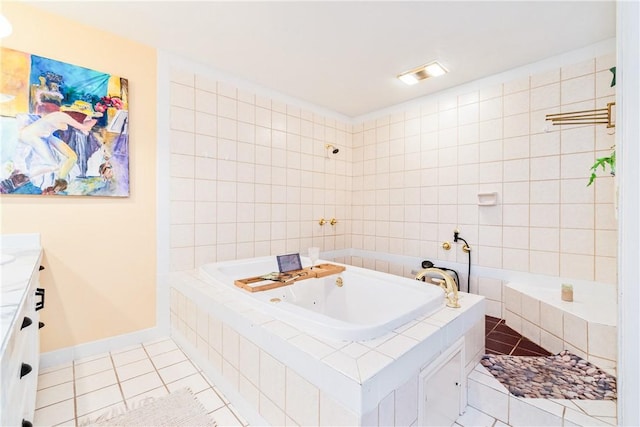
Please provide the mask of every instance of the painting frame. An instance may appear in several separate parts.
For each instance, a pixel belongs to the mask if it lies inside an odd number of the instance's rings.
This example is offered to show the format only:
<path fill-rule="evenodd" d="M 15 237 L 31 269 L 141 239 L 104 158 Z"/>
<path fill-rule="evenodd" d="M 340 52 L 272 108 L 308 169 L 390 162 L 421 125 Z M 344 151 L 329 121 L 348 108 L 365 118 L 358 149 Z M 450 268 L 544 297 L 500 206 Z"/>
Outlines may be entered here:
<path fill-rule="evenodd" d="M 129 148 L 129 82 L 126 78 L 41 56 L 7 48 L 0 46 L 0 194 L 128 197 L 130 193 Z"/>

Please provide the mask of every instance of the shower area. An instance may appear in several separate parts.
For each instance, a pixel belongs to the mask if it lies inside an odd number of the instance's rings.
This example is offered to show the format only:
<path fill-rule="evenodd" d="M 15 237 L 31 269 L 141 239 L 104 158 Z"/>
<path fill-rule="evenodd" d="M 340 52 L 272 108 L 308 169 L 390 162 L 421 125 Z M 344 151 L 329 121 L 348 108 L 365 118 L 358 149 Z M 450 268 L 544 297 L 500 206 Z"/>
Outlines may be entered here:
<path fill-rule="evenodd" d="M 304 251 L 311 246 L 320 247 L 322 259 L 413 278 L 425 259 L 458 273 L 460 290 L 485 297 L 486 353 L 499 355 L 548 356 L 567 350 L 608 375 L 616 375 L 615 311 L 617 225 L 613 178 L 602 173 L 588 186 L 590 168 L 598 158 L 609 156 L 615 143 L 615 130 L 604 125 L 584 123 L 554 126 L 546 115 L 569 111 L 595 110 L 615 101 L 615 87 L 611 86 L 611 68 L 616 67 L 613 41 L 574 54 L 571 61 L 558 57 L 355 120 L 332 113 L 308 110 L 287 97 L 267 96 L 249 85 L 230 84 L 212 70 L 166 57 L 169 132 L 167 142 L 167 231 L 170 271 L 192 270 L 206 263 Z M 485 395 L 495 394 L 495 401 L 523 402 L 501 392 L 479 365 L 469 376 L 469 405 L 481 406 Z M 587 296 L 599 298 L 603 294 L 607 302 L 585 317 L 581 307 Z M 574 302 L 560 301 L 561 283 L 573 285 Z M 541 409 L 559 418 L 578 410 L 571 407 Z M 509 422 L 501 404 L 493 418 Z M 455 241 L 455 230 L 465 241 Z"/>

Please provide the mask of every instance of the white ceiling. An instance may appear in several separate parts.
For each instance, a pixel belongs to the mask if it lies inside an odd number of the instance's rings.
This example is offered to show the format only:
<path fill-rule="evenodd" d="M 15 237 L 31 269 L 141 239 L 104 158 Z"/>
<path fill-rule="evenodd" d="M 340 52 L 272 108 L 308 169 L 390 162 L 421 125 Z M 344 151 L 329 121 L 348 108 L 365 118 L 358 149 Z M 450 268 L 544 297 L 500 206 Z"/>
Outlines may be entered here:
<path fill-rule="evenodd" d="M 351 117 L 355 117 L 487 76 L 615 37 L 615 1 L 411 1 L 298 2 L 180 1 L 93 1 L 51 2 L 29 2 L 43 9 L 198 62 L 252 83 Z M 398 73 L 436 59 L 450 70 L 450 74 L 407 87 L 395 78 Z"/>

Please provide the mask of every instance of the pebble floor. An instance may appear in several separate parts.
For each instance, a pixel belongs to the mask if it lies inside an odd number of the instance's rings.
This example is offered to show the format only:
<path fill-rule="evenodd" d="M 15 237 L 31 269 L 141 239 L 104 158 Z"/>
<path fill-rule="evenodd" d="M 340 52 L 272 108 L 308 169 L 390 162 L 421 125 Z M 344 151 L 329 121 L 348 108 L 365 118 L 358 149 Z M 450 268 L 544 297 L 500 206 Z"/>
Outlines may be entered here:
<path fill-rule="evenodd" d="M 616 379 L 585 360 L 567 351 L 554 355 L 507 327 L 503 320 L 486 315 L 485 325 L 486 325 L 485 355 L 481 362 L 514 396 L 536 398 L 616 400 Z"/>

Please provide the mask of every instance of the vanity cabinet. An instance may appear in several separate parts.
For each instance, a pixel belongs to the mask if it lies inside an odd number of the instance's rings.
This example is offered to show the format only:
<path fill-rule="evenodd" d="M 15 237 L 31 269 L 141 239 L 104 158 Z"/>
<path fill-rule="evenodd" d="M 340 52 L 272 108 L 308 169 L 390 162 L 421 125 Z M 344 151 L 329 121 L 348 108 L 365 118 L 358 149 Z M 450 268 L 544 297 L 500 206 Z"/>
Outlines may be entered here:
<path fill-rule="evenodd" d="M 31 257 L 30 261 L 36 261 L 32 270 L 27 272 L 21 287 L 19 285 L 21 281 L 13 280 L 12 271 L 7 268 L 2 271 L 3 290 L 2 297 L 3 349 L 0 364 L 0 396 L 1 400 L 0 419 L 0 426 L 31 426 L 33 421 L 36 397 L 39 362 L 39 332 L 40 326 L 38 310 L 44 306 L 44 290 L 39 287 L 39 265 L 40 258 L 39 253 L 37 257 Z M 30 268 L 23 262 L 21 267 L 25 269 Z"/>

